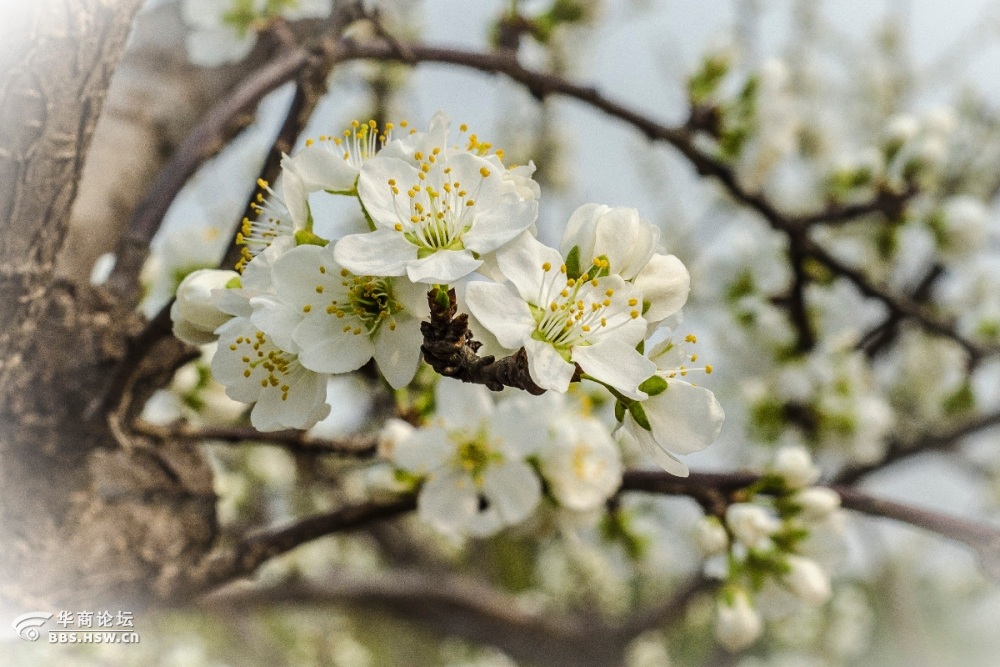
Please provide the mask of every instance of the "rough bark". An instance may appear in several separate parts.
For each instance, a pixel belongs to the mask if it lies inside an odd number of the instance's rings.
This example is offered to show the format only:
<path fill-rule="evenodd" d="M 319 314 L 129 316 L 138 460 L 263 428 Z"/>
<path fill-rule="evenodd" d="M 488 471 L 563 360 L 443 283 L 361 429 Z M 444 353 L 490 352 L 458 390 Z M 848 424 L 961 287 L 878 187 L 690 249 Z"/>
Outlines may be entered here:
<path fill-rule="evenodd" d="M 215 522 L 210 470 L 196 451 L 172 443 L 117 438 L 113 421 L 101 415 L 85 419 L 87 405 L 107 383 L 109 369 L 126 351 L 127 338 L 142 326 L 137 316 L 121 308 L 101 290 L 54 280 L 54 262 L 65 238 L 83 164 L 111 77 L 141 0 L 48 0 L 36 3 L 18 3 L 5 32 L 5 48 L 0 54 L 0 267 L 0 350 L 0 495 L 0 604 L 22 609 L 62 608 L 74 602 L 141 598 L 209 548 Z"/>

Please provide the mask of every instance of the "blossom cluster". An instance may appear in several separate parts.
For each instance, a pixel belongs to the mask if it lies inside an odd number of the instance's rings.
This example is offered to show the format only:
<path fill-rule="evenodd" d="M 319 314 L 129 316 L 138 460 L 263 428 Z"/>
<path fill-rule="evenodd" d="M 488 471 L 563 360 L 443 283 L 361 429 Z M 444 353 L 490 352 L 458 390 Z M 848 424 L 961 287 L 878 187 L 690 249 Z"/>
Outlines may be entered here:
<path fill-rule="evenodd" d="M 696 544 L 710 560 L 706 562 L 706 571 L 725 580 L 718 593 L 716 633 L 720 643 L 732 651 L 740 650 L 755 642 L 764 630 L 763 616 L 786 617 L 802 608 L 823 605 L 832 595 L 830 572 L 843 550 L 842 536 L 845 517 L 840 509 L 840 498 L 832 489 L 814 485 L 821 474 L 804 447 L 785 447 L 778 451 L 768 472 L 745 492 L 745 498 L 728 506 L 724 517 L 708 516 L 698 525 L 695 536 Z"/>
<path fill-rule="evenodd" d="M 249 419 L 258 430 L 308 429 L 330 412 L 326 390 L 328 376 L 356 371 L 373 360 L 386 384 L 398 390 L 412 383 L 421 361 L 422 323 L 428 315 L 428 298 L 439 299 L 453 287 L 474 331 L 500 357 L 523 351 L 531 381 L 542 390 L 563 395 L 574 381 L 589 380 L 603 388 L 615 402 L 618 440 L 638 445 L 669 472 L 686 476 L 688 467 L 675 457 L 710 445 L 721 427 L 723 412 L 712 392 L 689 381 L 689 373 L 712 371 L 685 350 L 695 337 L 675 342 L 669 334 L 689 293 L 690 277 L 681 260 L 659 249 L 659 229 L 632 209 L 587 203 L 570 216 L 559 249 L 546 246 L 534 235 L 541 187 L 531 178 L 535 165 L 506 166 L 503 154 L 462 126 L 456 140 L 447 116 L 439 112 L 425 130 L 356 122 L 340 136 L 321 136 L 284 160 L 276 186 L 261 181 L 255 220 L 245 219 L 238 239 L 244 253 L 236 271 L 201 270 L 188 275 L 179 286 L 171 314 L 176 336 L 195 345 L 219 341 L 211 371 L 232 399 L 254 405 Z M 447 391 L 429 425 L 399 444 L 394 460 L 400 468 L 426 477 L 421 504 L 431 503 L 436 491 L 466 488 L 465 507 L 504 480 L 522 491 L 520 507 L 508 508 L 497 499 L 486 503 L 502 524 L 514 523 L 539 495 L 540 484 L 523 459 L 535 455 L 551 463 L 564 441 L 599 442 L 603 436 L 581 436 L 598 425 L 555 427 L 553 419 L 532 419 L 531 413 L 549 414 L 541 400 L 504 401 L 493 418 L 478 387 L 463 387 L 476 400 L 462 420 L 451 405 L 464 404 L 460 391 Z M 369 229 L 330 241 L 320 236 L 309 196 L 351 197 L 357 201 Z M 435 473 L 447 460 L 457 464 L 462 478 Z M 522 424 L 521 432 L 505 435 L 505 422 Z M 420 457 L 404 454 L 419 442 Z M 442 445 L 460 441 L 458 454 Z M 416 464 L 436 450 L 441 457 Z M 468 419 L 485 419 L 470 430 Z M 559 483 L 551 483 L 552 493 L 560 496 Z"/>

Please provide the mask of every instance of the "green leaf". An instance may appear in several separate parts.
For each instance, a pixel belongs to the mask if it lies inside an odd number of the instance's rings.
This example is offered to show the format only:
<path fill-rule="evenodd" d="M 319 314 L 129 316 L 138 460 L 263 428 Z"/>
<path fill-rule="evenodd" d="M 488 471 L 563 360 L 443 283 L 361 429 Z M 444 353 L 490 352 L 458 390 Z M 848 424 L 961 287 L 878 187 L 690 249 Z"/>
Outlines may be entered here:
<path fill-rule="evenodd" d="M 662 393 L 668 389 L 668 383 L 665 379 L 658 375 L 654 375 L 649 378 L 639 385 L 639 390 L 645 392 L 651 396 L 655 396 Z"/>

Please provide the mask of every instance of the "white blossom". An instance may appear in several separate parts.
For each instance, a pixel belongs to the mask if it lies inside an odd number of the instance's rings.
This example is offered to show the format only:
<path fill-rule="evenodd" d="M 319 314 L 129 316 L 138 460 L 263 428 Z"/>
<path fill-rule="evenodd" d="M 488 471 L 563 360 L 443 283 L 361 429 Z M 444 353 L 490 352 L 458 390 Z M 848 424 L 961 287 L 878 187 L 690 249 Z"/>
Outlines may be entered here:
<path fill-rule="evenodd" d="M 694 539 L 696 545 L 703 555 L 712 556 L 722 552 L 729 547 L 729 537 L 721 521 L 716 516 L 706 516 L 699 521 L 695 528 Z"/>
<path fill-rule="evenodd" d="M 540 460 L 542 473 L 548 482 L 551 493 L 562 505 L 572 510 L 585 511 L 601 507 L 606 500 L 617 491 L 621 483 L 622 465 L 620 453 L 616 444 L 602 423 L 591 417 L 567 414 L 558 418 L 551 426 L 552 439 L 541 452 Z"/>
<path fill-rule="evenodd" d="M 523 459 L 539 450 L 547 433 L 545 418 L 535 410 L 528 397 L 520 396 L 495 405 L 487 389 L 479 385 L 467 385 L 455 380 L 440 378 L 435 391 L 437 412 L 431 423 L 396 442 L 392 454 L 393 462 L 399 467 L 424 479 L 418 498 L 418 514 L 442 533 L 454 536 L 470 535 L 482 536 L 491 535 L 503 527 L 521 522 L 530 515 L 541 499 L 541 483 L 533 468 Z"/>
<path fill-rule="evenodd" d="M 839 495 L 831 489 L 819 487 L 810 487 L 801 490 L 792 496 L 792 501 L 801 508 L 801 518 L 807 521 L 820 521 L 826 518 L 833 512 L 839 508 L 841 503 Z"/>
<path fill-rule="evenodd" d="M 481 324 L 494 334 L 502 347 L 513 349 L 524 347 L 527 353 L 530 377 L 541 388 L 565 392 L 578 366 L 586 373 L 629 397 L 644 398 L 646 394 L 638 390 L 638 385 L 655 372 L 655 365 L 633 349 L 646 333 L 646 322 L 641 316 L 641 293 L 618 276 L 568 278 L 560 253 L 525 234 L 518 242 L 501 251 L 497 255 L 501 269 L 511 281 L 512 285 L 481 282 L 470 283 L 465 291 L 468 307 Z"/>
<path fill-rule="evenodd" d="M 821 472 L 819 468 L 813 464 L 811 454 L 802 446 L 787 446 L 780 449 L 775 456 L 773 464 L 773 471 L 782 478 L 789 487 L 794 489 L 806 487 L 814 483 L 819 479 Z"/>
<path fill-rule="evenodd" d="M 815 561 L 801 556 L 790 555 L 785 558 L 790 571 L 783 576 L 783 581 L 798 598 L 810 606 L 817 606 L 824 603 L 830 598 L 832 591 L 829 577 Z"/>
<path fill-rule="evenodd" d="M 372 232 L 345 236 L 336 243 L 335 260 L 353 273 L 380 276 L 408 276 L 413 282 L 450 283 L 476 270 L 483 262 L 482 257 L 508 243 L 533 224 L 537 215 L 537 201 L 523 199 L 505 177 L 505 170 L 483 155 L 478 142 L 470 143 L 470 150 L 449 150 L 449 122 L 447 116 L 438 113 L 432 120 L 429 132 L 393 142 L 361 166 L 357 192 L 376 229 Z"/>
<path fill-rule="evenodd" d="M 726 523 L 737 541 L 749 548 L 759 548 L 768 544 L 770 536 L 777 532 L 781 527 L 781 522 L 761 506 L 749 503 L 734 503 L 728 507 L 726 514 Z"/>

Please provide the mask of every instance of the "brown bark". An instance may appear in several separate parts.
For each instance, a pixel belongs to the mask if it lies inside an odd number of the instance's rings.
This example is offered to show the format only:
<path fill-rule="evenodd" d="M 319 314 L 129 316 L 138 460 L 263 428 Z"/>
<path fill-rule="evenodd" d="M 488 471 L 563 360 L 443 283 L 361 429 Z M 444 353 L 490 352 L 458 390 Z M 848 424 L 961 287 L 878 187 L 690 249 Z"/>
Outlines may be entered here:
<path fill-rule="evenodd" d="M 127 338 L 142 326 L 136 315 L 121 308 L 102 291 L 53 280 L 55 258 L 64 241 L 83 163 L 110 80 L 140 0 L 106 2 L 99 0 L 48 1 L 21 5 L 4 35 L 7 44 L 0 55 L 0 267 L 0 350 L 0 495 L 0 600 L 15 608 L 46 608 L 78 601 L 93 605 L 103 599 L 143 598 L 157 581 L 165 581 L 206 550 L 213 536 L 214 506 L 209 468 L 195 450 L 172 444 L 115 437 L 114 422 L 100 415 L 86 419 L 87 405 L 106 383 L 109 369 L 125 353 Z"/>

